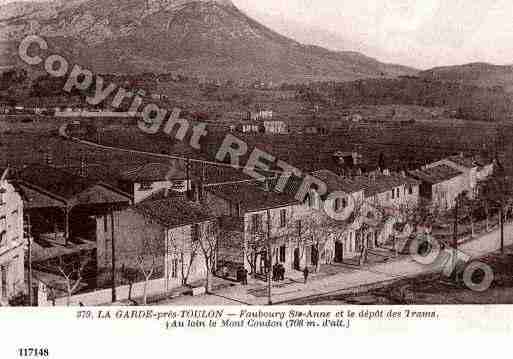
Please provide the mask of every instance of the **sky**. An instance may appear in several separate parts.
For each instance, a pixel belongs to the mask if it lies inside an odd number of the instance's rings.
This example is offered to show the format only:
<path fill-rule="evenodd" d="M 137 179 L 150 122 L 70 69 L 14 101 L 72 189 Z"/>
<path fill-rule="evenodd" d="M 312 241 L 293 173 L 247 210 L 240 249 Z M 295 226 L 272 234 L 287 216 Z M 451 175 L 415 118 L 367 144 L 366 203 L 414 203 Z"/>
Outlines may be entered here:
<path fill-rule="evenodd" d="M 421 68 L 476 62 L 489 62 L 499 64 L 513 64 L 513 1 L 508 0 L 340 0 L 257 0 L 232 0 L 249 14 L 258 14 L 258 20 L 265 21 L 264 13 L 272 17 L 283 17 L 316 29 L 321 29 L 341 38 L 338 46 L 334 39 L 330 39 L 330 47 L 340 50 L 352 50 L 352 47 L 360 47 L 353 50 L 363 50 L 366 54 L 387 62 L 393 62 Z"/>
<path fill-rule="evenodd" d="M 335 50 L 350 50 L 361 51 L 382 61 L 397 63 L 423 69 L 437 66 L 452 65 L 474 62 L 489 62 L 497 64 L 513 64 L 513 1 L 509 0 L 260 0 L 232 0 L 239 8 L 263 23 L 289 36 L 294 37 L 300 41 L 326 46 Z M 0 0 L 1 5 L 13 0 Z"/>

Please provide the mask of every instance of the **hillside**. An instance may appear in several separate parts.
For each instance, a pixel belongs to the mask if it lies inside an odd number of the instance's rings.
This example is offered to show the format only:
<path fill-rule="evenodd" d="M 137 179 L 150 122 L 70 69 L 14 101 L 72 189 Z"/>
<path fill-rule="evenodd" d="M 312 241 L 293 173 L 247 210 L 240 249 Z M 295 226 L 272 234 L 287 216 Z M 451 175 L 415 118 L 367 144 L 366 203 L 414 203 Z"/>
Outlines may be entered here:
<path fill-rule="evenodd" d="M 507 92 L 513 92 L 513 66 L 501 66 L 484 63 L 474 63 L 458 66 L 439 67 L 426 71 L 421 72 L 419 76 L 426 79 L 456 82 L 464 84 L 490 88 L 499 87 L 503 89 Z"/>
<path fill-rule="evenodd" d="M 513 110 L 513 96 L 498 88 L 493 89 L 453 82 L 426 79 L 415 77 L 403 77 L 396 79 L 370 79 L 339 83 L 320 83 L 297 87 L 297 98 L 305 103 L 315 102 L 338 108 L 344 108 L 365 105 L 413 105 L 427 107 L 446 108 L 451 117 L 468 120 L 501 121 L 511 121 Z"/>
<path fill-rule="evenodd" d="M 16 3 L 0 8 L 0 47 L 7 48 L 27 34 L 36 33 L 45 36 L 57 50 L 65 53 L 74 60 L 100 73 L 169 72 L 183 73 L 191 76 L 228 79 L 261 80 L 277 82 L 302 82 L 314 80 L 353 80 L 363 78 L 392 77 L 417 73 L 412 69 L 396 65 L 385 64 L 355 52 L 335 52 L 320 47 L 304 45 L 277 33 L 247 16 L 228 0 L 204 0 L 198 1 L 176 0 L 77 0 L 70 2 L 59 1 L 50 3 Z M 12 63 L 12 50 L 10 55 L 0 55 L 0 62 Z"/>

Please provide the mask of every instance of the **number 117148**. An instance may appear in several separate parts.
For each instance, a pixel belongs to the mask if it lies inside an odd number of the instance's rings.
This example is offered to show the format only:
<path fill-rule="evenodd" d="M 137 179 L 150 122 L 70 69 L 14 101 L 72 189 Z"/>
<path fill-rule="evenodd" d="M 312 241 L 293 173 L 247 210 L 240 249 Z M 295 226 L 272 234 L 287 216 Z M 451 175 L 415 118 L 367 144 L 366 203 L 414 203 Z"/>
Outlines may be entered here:
<path fill-rule="evenodd" d="M 42 348 L 29 347 L 25 348 L 19 348 L 18 351 L 18 355 L 19 357 L 32 358 L 41 357 L 41 358 L 49 356 L 49 352 L 48 348 Z"/>

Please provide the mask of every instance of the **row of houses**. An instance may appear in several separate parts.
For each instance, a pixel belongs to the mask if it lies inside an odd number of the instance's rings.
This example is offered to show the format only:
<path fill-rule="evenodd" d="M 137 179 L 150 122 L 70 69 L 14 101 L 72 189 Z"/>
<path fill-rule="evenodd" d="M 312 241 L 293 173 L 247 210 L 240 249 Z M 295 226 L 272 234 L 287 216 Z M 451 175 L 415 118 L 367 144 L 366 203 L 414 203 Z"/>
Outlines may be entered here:
<path fill-rule="evenodd" d="M 300 195 L 301 179 L 291 178 L 284 188 L 277 189 L 277 178 L 269 178 L 264 183 L 243 177 L 229 179 L 225 176 L 193 175 L 182 163 L 145 163 L 125 169 L 103 181 L 82 170 L 79 176 L 71 170 L 39 165 L 23 168 L 10 175 L 5 172 L 2 178 L 0 193 L 0 243 L 1 297 L 4 302 L 26 290 L 25 258 L 29 259 L 34 274 L 33 291 L 41 283 L 65 296 L 66 279 L 60 275 L 69 268 L 75 268 L 75 261 L 88 257 L 81 292 L 94 291 L 145 279 L 147 273 L 161 284 L 158 290 L 167 291 L 195 282 L 201 282 L 222 268 L 235 276 L 236 271 L 243 268 L 257 278 L 263 278 L 269 269 L 270 262 L 283 264 L 287 271 L 301 270 L 305 267 L 361 259 L 370 251 L 390 248 L 390 241 L 408 237 L 412 230 L 402 210 L 427 202 L 442 209 L 452 209 L 456 197 L 463 192 L 475 197 L 479 182 L 493 174 L 493 162 L 456 154 L 414 171 L 395 173 L 386 170 L 346 177 L 329 170 L 315 171 L 312 175 L 326 185 L 326 194 L 314 188 Z M 346 154 L 349 161 L 359 156 L 352 152 Z M 30 242 L 30 258 L 26 255 Z"/>
<path fill-rule="evenodd" d="M 247 121 L 242 121 L 237 124 L 230 125 L 230 132 L 238 132 L 246 134 L 252 134 L 250 133 L 259 134 L 288 134 L 289 130 L 287 125 L 284 121 L 278 120 L 266 120 L 261 122 Z"/>

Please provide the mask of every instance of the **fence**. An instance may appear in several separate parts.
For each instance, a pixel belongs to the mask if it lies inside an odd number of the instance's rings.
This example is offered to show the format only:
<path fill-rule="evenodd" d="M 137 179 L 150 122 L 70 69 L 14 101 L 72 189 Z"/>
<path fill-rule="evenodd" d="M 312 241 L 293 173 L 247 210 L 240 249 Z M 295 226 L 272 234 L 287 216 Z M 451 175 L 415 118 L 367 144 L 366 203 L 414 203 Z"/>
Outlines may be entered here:
<path fill-rule="evenodd" d="M 70 306 L 77 306 L 81 304 L 85 306 L 91 306 L 109 304 L 112 302 L 112 289 L 104 289 L 101 290 L 74 295 L 70 297 Z M 148 281 L 147 288 L 147 293 L 148 297 L 166 293 L 170 288 L 170 283 L 163 279 L 154 280 Z M 65 306 L 68 304 L 68 300 L 67 296 L 57 298 L 53 300 L 48 299 L 48 295 L 38 295 L 38 306 Z M 130 285 L 123 285 L 116 288 L 117 301 L 125 301 L 129 299 L 130 291 Z M 131 298 L 143 297 L 145 282 L 139 282 L 132 285 L 131 294 Z M 43 288 L 39 290 L 46 294 L 48 294 L 47 290 Z"/>

